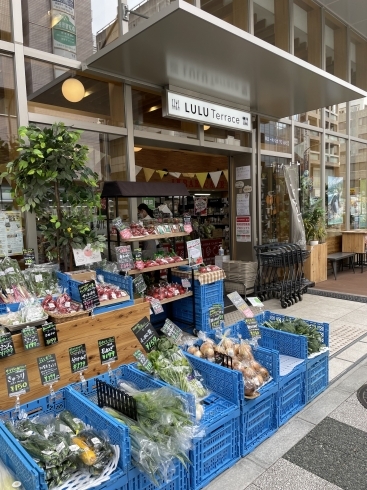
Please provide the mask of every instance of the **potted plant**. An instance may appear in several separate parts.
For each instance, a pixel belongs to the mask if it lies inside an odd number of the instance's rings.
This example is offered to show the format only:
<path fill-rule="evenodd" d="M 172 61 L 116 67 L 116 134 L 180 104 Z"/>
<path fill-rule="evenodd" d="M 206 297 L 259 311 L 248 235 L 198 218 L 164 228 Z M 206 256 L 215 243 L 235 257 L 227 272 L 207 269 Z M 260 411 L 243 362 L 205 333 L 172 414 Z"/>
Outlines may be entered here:
<path fill-rule="evenodd" d="M 326 231 L 326 224 L 325 211 L 320 200 L 318 201 L 306 209 L 303 214 L 303 219 L 306 237 L 306 241 L 309 242 L 311 246 L 323 241 L 327 234 Z"/>
<path fill-rule="evenodd" d="M 91 229 L 91 223 L 101 204 L 98 188 L 98 175 L 87 167 L 88 155 L 88 147 L 78 144 L 82 131 L 68 129 L 63 123 L 56 123 L 51 127 L 41 129 L 34 125 L 19 128 L 19 156 L 13 161 L 7 164 L 7 171 L 0 175 L 13 182 L 13 196 L 22 211 L 34 212 L 38 219 L 38 226 L 47 244 L 46 252 L 49 260 L 63 261 L 65 269 L 72 269 L 73 261 L 72 249 L 90 245 L 92 249 L 103 250 L 105 238 Z"/>

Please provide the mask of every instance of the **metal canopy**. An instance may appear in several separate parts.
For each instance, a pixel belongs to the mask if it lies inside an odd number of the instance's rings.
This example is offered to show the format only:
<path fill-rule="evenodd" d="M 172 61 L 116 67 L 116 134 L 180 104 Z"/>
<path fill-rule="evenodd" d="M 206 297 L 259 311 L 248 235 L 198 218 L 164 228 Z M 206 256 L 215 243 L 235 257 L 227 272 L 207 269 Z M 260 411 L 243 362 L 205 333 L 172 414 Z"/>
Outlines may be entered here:
<path fill-rule="evenodd" d="M 184 184 L 180 183 L 152 183 L 136 182 L 114 181 L 104 182 L 103 191 L 102 189 L 101 198 L 130 197 L 153 197 L 176 196 L 189 196 L 190 194 Z"/>
<path fill-rule="evenodd" d="M 183 0 L 177 0 L 151 18 L 141 23 L 131 31 L 107 46 L 87 60 L 84 69 L 110 74 L 163 87 L 172 86 L 199 94 L 203 97 L 220 99 L 221 103 L 246 108 L 254 113 L 266 115 L 277 119 L 360 98 L 367 96 L 366 92 L 323 71 L 189 4 Z"/>

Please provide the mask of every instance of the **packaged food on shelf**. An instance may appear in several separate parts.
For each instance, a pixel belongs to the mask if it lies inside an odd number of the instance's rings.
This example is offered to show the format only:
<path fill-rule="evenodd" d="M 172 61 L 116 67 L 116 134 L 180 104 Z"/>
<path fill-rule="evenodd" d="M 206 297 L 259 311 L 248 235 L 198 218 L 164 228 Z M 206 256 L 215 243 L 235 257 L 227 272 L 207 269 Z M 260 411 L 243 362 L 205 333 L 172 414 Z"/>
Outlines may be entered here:
<path fill-rule="evenodd" d="M 9 312 L 6 314 L 0 316 L 0 324 L 4 326 L 11 331 L 20 329 L 28 325 L 30 326 L 39 324 L 43 322 L 48 319 L 48 314 L 39 302 L 37 298 L 31 298 L 19 304 L 19 309 L 15 312 Z"/>
<path fill-rule="evenodd" d="M 181 284 L 173 283 L 172 284 L 164 282 L 161 282 L 159 286 L 153 286 L 149 288 L 146 292 L 145 301 L 150 301 L 151 298 L 161 301 L 166 299 L 173 298 L 180 295 L 187 293 L 187 289 L 182 286 Z"/>

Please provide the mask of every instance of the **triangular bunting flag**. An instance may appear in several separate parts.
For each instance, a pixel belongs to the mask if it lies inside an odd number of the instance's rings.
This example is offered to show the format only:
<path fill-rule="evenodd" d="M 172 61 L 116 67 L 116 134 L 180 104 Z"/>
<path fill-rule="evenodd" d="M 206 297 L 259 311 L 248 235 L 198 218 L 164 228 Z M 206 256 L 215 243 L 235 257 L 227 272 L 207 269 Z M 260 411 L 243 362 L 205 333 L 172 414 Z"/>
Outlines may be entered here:
<path fill-rule="evenodd" d="M 143 168 L 140 166 L 135 166 L 135 175 L 136 177 L 141 170 Z"/>
<path fill-rule="evenodd" d="M 152 175 L 156 172 L 155 171 L 154 169 L 146 168 L 145 167 L 143 168 L 146 182 L 147 182 L 151 179 Z"/>
<path fill-rule="evenodd" d="M 228 169 L 224 170 L 223 169 L 223 173 L 227 181 L 228 181 Z"/>
<path fill-rule="evenodd" d="M 182 176 L 185 177 L 189 178 L 193 178 L 195 177 L 195 173 L 183 173 Z"/>
<path fill-rule="evenodd" d="M 156 170 L 156 171 L 159 175 L 161 179 L 167 174 L 167 172 L 163 170 Z"/>
<path fill-rule="evenodd" d="M 181 175 L 181 173 L 179 172 L 169 172 L 170 175 L 176 178 L 179 178 Z"/>
<path fill-rule="evenodd" d="M 207 177 L 207 172 L 203 173 L 196 173 L 196 176 L 201 186 L 201 188 L 203 188 Z"/>
<path fill-rule="evenodd" d="M 215 172 L 209 172 L 211 178 L 213 182 L 215 187 L 217 187 L 219 180 L 221 176 L 222 171 L 217 171 Z"/>

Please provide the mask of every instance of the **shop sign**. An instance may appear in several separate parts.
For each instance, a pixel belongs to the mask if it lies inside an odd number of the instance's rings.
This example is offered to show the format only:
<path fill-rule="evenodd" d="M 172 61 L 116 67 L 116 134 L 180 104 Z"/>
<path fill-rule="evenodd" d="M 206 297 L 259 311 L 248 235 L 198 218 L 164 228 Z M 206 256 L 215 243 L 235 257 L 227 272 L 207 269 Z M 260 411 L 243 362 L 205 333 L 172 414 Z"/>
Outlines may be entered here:
<path fill-rule="evenodd" d="M 61 18 L 55 25 L 53 28 L 53 45 L 54 49 L 57 49 L 69 51 L 76 54 L 76 32 L 75 21 L 70 15 L 64 14 Z"/>
<path fill-rule="evenodd" d="M 168 117 L 189 120 L 210 125 L 224 127 L 244 131 L 252 131 L 251 114 L 246 112 L 223 106 L 202 100 L 171 92 L 166 90 L 166 96 L 163 105 L 163 116 Z"/>
<path fill-rule="evenodd" d="M 74 16 L 74 0 L 52 0 L 51 2 L 51 6 L 52 10 L 57 10 L 68 14 Z"/>

